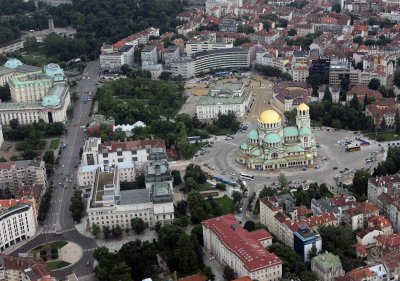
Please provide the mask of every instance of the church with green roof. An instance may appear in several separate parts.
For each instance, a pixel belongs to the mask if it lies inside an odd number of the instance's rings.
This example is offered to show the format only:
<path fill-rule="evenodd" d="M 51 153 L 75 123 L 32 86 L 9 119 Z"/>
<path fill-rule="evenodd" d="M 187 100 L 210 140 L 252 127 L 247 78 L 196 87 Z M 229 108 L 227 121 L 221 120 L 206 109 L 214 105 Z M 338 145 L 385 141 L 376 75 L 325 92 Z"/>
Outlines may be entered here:
<path fill-rule="evenodd" d="M 261 170 L 267 170 L 292 167 L 312 165 L 317 153 L 314 134 L 311 129 L 309 107 L 303 103 L 297 107 L 296 126 L 292 126 L 284 127 L 280 114 L 273 110 L 267 110 L 261 113 L 258 119 L 257 129 L 251 130 L 247 136 L 247 141 L 241 144 L 236 156 L 236 160 L 250 169 Z"/>

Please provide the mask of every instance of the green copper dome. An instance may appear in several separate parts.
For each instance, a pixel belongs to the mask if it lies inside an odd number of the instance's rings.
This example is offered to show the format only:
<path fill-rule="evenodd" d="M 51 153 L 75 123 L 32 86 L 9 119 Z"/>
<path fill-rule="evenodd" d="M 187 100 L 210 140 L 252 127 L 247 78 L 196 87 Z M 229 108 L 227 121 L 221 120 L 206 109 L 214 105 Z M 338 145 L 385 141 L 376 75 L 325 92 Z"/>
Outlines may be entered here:
<path fill-rule="evenodd" d="M 242 143 L 240 147 L 241 149 L 246 150 L 249 148 L 247 144 L 248 143 Z"/>
<path fill-rule="evenodd" d="M 300 131 L 300 136 L 311 135 L 311 129 L 309 128 L 301 128 Z"/>
<path fill-rule="evenodd" d="M 257 140 L 258 138 L 258 131 L 254 129 L 252 130 L 251 130 L 247 136 L 249 139 Z"/>
<path fill-rule="evenodd" d="M 267 143 L 277 143 L 281 142 L 281 138 L 278 134 L 274 133 L 271 133 L 267 134 L 264 138 L 264 142 Z"/>
<path fill-rule="evenodd" d="M 298 132 L 299 133 L 297 128 L 295 127 L 285 127 L 283 131 L 284 137 L 293 137 L 298 136 Z"/>
<path fill-rule="evenodd" d="M 261 154 L 261 150 L 258 148 L 257 148 L 253 150 L 252 153 L 253 156 L 260 156 Z"/>
<path fill-rule="evenodd" d="M 4 66 L 7 68 L 11 69 L 15 69 L 19 66 L 23 65 L 23 63 L 19 60 L 15 58 L 11 58 L 9 59 L 8 59 Z"/>
<path fill-rule="evenodd" d="M 45 107 L 56 106 L 60 104 L 60 100 L 57 96 L 53 95 L 48 95 L 50 96 L 45 96 L 42 101 L 42 106 Z"/>

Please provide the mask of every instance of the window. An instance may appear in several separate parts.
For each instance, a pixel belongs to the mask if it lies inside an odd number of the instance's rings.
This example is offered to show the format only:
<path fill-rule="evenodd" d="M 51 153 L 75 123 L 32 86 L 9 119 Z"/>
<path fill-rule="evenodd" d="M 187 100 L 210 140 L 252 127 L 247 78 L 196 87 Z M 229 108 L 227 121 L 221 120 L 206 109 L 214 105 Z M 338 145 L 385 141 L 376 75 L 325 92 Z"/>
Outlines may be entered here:
<path fill-rule="evenodd" d="M 117 151 L 117 156 L 122 156 L 122 151 Z"/>
<path fill-rule="evenodd" d="M 103 153 L 103 157 L 106 158 L 108 157 L 108 153 Z"/>

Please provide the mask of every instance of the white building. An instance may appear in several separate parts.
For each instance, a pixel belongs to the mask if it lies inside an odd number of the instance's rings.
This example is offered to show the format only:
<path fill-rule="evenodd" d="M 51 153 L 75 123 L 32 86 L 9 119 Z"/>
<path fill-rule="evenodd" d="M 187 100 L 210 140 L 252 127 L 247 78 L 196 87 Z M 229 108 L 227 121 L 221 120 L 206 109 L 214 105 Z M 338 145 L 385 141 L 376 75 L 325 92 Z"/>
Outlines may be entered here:
<path fill-rule="evenodd" d="M 101 50 L 100 61 L 100 65 L 102 70 L 115 71 L 119 71 L 122 65 L 127 65 L 132 66 L 134 62 L 134 54 L 135 46 L 127 44 L 119 48 L 115 48 L 111 45 L 103 44 Z"/>
<path fill-rule="evenodd" d="M 117 125 L 113 127 L 113 130 L 120 130 L 124 133 L 126 137 L 132 137 L 133 135 L 132 130 L 136 128 L 142 128 L 146 127 L 146 125 L 145 123 L 141 121 L 138 121 L 132 125 L 128 124 Z"/>
<path fill-rule="evenodd" d="M 11 78 L 17 75 L 26 74 L 40 71 L 41 69 L 38 67 L 27 65 L 22 63 L 22 62 L 15 58 L 9 58 L 4 65 L 0 67 L 0 86 L 3 86 L 7 84 Z"/>
<path fill-rule="evenodd" d="M 165 65 L 170 66 L 172 61 L 180 57 L 180 51 L 178 46 L 172 45 L 170 46 L 168 46 L 168 47 L 165 51 L 162 56 L 162 60 Z"/>
<path fill-rule="evenodd" d="M 141 51 L 141 59 L 142 65 L 154 65 L 158 63 L 157 52 L 157 47 L 153 45 L 146 45 Z"/>
<path fill-rule="evenodd" d="M 222 49 L 233 48 L 233 43 L 215 42 L 187 42 L 186 44 L 185 51 L 188 56 L 189 56 L 195 53 L 203 51 L 208 51 Z"/>
<path fill-rule="evenodd" d="M 155 174 L 146 174 L 146 189 L 127 190 L 123 191 L 120 190 L 120 182 L 118 166 L 108 168 L 106 167 L 99 167 L 96 172 L 96 176 L 89 202 L 87 210 L 88 216 L 88 221 L 90 225 L 96 224 L 100 226 L 107 226 L 112 227 L 118 225 L 122 228 L 130 228 L 131 219 L 136 218 L 141 218 L 148 226 L 152 227 L 159 221 L 162 225 L 171 223 L 174 219 L 174 211 L 172 187 L 168 182 L 172 182 L 172 177 L 168 169 L 169 176 L 165 176 L 159 177 Z M 152 150 L 149 157 L 149 165 L 156 167 L 155 171 L 157 174 L 157 167 L 163 164 L 160 160 L 166 160 L 165 150 L 161 148 Z M 152 182 L 153 178 L 156 181 Z"/>
<path fill-rule="evenodd" d="M 163 71 L 163 65 L 161 64 L 142 64 L 141 68 L 143 69 L 141 70 L 145 70 L 150 72 L 152 80 L 153 79 L 158 79 Z"/>
<path fill-rule="evenodd" d="M 196 110 L 197 116 L 200 120 L 209 119 L 213 119 L 217 118 L 219 113 L 223 114 L 227 114 L 231 111 L 235 113 L 237 117 L 241 118 L 245 116 L 249 109 L 252 98 L 252 92 L 245 88 L 244 84 L 240 83 L 229 83 L 227 84 L 218 84 L 213 87 L 210 91 L 208 96 L 204 96 L 200 97 L 196 106 Z"/>
<path fill-rule="evenodd" d="M 311 261 L 311 269 L 317 276 L 318 280 L 323 281 L 329 281 L 333 280 L 337 277 L 344 276 L 345 272 L 342 267 L 342 265 L 339 257 L 331 253 L 325 252 L 327 253 L 322 253 L 314 257 Z"/>
<path fill-rule="evenodd" d="M 161 148 L 165 149 L 165 140 L 160 139 L 150 140 L 144 140 L 120 142 L 108 142 L 101 144 L 101 139 L 99 138 L 92 137 L 85 141 L 83 148 L 82 161 L 81 160 L 83 166 L 100 164 L 101 166 L 115 164 L 126 162 L 135 162 L 144 163 L 148 161 L 149 153 L 152 148 Z"/>
<path fill-rule="evenodd" d="M 195 75 L 195 65 L 194 60 L 190 57 L 180 57 L 171 61 L 171 70 L 172 76 L 180 76 L 185 79 L 189 79 L 194 77 Z"/>
<path fill-rule="evenodd" d="M 22 161 L 16 161 L 0 163 L 0 188 L 3 189 L 8 188 L 13 192 L 20 187 L 27 186 L 45 186 L 47 183 L 47 177 L 45 165 L 45 162 L 41 160 L 24 160 Z"/>
<path fill-rule="evenodd" d="M 143 169 L 142 169 L 141 165 L 135 169 L 135 163 L 131 162 L 122 162 L 115 165 L 118 166 L 117 172 L 118 170 L 118 175 L 120 182 L 131 182 L 135 181 L 135 177 L 143 173 Z M 96 164 L 98 165 L 79 166 L 77 177 L 78 186 L 82 187 L 93 186 L 96 178 L 96 173 L 99 167 L 103 166 Z"/>
<path fill-rule="evenodd" d="M 16 244 L 24 240 L 31 238 L 35 234 L 36 228 L 34 212 L 33 206 L 28 204 L 13 200 L 0 200 L 0 227 L 2 230 L 0 233 L 0 250 L 3 251 L 11 246 Z"/>
<path fill-rule="evenodd" d="M 231 214 L 226 215 L 202 221 L 203 229 L 204 248 L 213 254 L 222 264 L 230 266 L 236 273 L 238 277 L 245 276 L 249 276 L 252 280 L 267 281 L 278 281 L 282 276 L 282 261 L 273 253 L 268 252 L 265 248 L 271 243 L 271 235 L 263 229 L 250 232 L 241 227 L 238 220 Z"/>

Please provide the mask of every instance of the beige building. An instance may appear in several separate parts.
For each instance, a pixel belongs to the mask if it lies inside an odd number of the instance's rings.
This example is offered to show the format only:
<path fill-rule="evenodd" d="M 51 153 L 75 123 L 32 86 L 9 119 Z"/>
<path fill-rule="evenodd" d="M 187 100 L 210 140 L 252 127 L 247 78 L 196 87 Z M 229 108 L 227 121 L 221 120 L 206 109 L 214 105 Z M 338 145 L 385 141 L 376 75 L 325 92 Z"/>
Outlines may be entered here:
<path fill-rule="evenodd" d="M 20 187 L 36 185 L 37 186 L 45 186 L 47 183 L 47 177 L 45 165 L 45 162 L 40 160 L 25 160 L 21 161 L 16 161 L 0 163 L 0 188 L 3 189 L 8 188 L 13 192 Z"/>
<path fill-rule="evenodd" d="M 363 229 L 368 227 L 368 219 L 372 217 L 380 215 L 379 214 L 379 208 L 375 205 L 373 203 L 367 202 L 362 202 L 358 204 L 357 203 L 356 207 L 345 211 L 345 215 L 344 220 L 345 224 L 353 230 Z"/>
<path fill-rule="evenodd" d="M 343 270 L 341 262 L 339 257 L 331 253 L 325 252 L 327 253 L 322 253 L 314 257 L 311 261 L 311 269 L 317 276 L 319 281 L 330 281 L 337 277 L 345 276 L 345 271 Z"/>
<path fill-rule="evenodd" d="M 247 276 L 254 280 L 265 281 L 278 281 L 282 276 L 282 261 L 273 253 L 268 252 L 265 248 L 271 244 L 272 238 L 268 232 L 262 229 L 250 232 L 240 226 L 239 221 L 231 214 L 226 215 L 206 220 L 202 222 L 203 228 L 204 248 L 213 254 L 220 262 L 229 266 L 235 271 L 238 277 Z"/>

